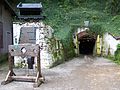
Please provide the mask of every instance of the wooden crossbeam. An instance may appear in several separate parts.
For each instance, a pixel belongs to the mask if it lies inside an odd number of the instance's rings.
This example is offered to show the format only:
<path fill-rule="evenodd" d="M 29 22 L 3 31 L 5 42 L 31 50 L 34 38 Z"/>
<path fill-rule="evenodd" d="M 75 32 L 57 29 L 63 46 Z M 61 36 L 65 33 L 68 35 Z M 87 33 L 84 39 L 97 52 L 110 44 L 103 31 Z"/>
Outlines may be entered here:
<path fill-rule="evenodd" d="M 34 56 L 32 57 L 38 56 L 39 50 L 39 45 L 35 44 L 20 44 L 18 45 L 9 45 L 9 52 L 11 55 L 12 56 Z M 26 50 L 26 52 L 24 53 L 22 53 L 22 49 L 25 48 Z"/>

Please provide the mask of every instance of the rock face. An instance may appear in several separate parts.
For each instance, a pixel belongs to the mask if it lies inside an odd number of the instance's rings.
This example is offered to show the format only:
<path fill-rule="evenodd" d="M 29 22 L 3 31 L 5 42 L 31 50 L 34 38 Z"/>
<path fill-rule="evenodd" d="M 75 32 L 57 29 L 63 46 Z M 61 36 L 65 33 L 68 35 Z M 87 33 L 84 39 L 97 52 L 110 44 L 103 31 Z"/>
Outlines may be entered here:
<path fill-rule="evenodd" d="M 41 54 L 40 52 L 41 58 L 41 67 L 44 68 L 48 68 L 58 64 L 62 62 L 63 62 L 64 58 L 64 55 L 63 46 L 60 40 L 56 39 L 54 36 L 54 31 L 50 26 L 46 25 L 41 22 L 36 22 L 38 23 L 14 23 L 13 25 L 14 39 L 13 37 L 14 41 L 14 45 L 29 43 L 35 44 L 39 44 L 41 48 Z M 22 58 L 22 57 L 15 56 L 15 65 L 18 66 L 19 66 L 20 63 L 24 60 L 26 60 L 26 58 Z M 36 63 L 36 58 L 35 61 Z"/>

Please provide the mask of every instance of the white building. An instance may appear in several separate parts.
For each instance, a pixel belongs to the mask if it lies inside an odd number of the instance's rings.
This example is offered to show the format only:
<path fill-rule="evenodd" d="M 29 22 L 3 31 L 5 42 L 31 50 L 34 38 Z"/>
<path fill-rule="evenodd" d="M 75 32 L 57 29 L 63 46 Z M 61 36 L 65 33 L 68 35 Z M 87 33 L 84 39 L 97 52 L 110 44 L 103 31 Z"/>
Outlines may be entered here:
<path fill-rule="evenodd" d="M 105 55 L 108 55 L 108 53 L 112 55 L 114 55 L 114 54 L 117 49 L 117 45 L 120 44 L 120 37 L 113 36 L 113 35 L 109 33 L 105 33 L 103 37 L 103 50 Z"/>

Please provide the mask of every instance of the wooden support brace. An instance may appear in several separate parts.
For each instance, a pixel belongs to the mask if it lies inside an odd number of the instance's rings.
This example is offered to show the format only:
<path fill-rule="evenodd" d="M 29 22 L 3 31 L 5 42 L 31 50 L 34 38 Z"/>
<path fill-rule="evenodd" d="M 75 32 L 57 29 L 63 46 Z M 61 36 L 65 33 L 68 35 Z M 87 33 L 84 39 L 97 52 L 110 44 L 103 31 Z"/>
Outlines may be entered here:
<path fill-rule="evenodd" d="M 41 76 L 39 72 L 38 71 L 37 76 L 35 82 L 33 85 L 33 87 L 39 87 L 43 82 L 44 84 L 45 78 Z"/>
<path fill-rule="evenodd" d="M 13 81 L 12 77 L 11 76 L 13 72 L 11 71 L 9 71 L 6 77 L 5 81 L 2 82 L 1 85 L 5 85 Z"/>

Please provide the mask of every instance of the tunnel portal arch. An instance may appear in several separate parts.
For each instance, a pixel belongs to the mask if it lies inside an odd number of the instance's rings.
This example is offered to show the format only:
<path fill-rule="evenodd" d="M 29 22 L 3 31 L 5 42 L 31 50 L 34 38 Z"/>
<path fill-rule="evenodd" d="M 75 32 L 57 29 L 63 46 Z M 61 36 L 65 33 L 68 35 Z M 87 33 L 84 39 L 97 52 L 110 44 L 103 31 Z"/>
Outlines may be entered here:
<path fill-rule="evenodd" d="M 94 49 L 95 47 L 96 39 L 96 35 L 92 34 L 87 33 L 89 32 L 83 31 L 77 34 L 78 40 L 78 47 L 79 51 L 78 49 L 79 54 L 90 55 L 88 54 L 93 54 Z"/>

